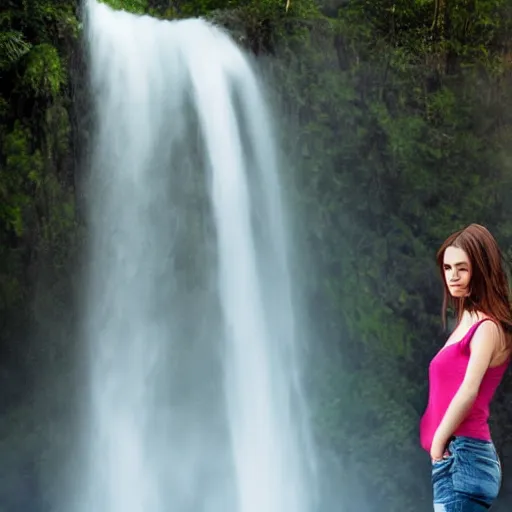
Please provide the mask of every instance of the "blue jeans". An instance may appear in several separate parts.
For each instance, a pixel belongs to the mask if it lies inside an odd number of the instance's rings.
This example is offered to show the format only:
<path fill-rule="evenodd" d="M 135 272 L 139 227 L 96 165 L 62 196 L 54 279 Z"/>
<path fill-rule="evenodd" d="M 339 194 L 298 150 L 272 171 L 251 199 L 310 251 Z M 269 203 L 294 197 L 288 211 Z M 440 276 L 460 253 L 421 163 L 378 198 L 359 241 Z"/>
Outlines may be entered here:
<path fill-rule="evenodd" d="M 502 476 L 500 463 L 493 442 L 460 436 L 453 439 L 448 446 L 449 456 L 441 461 L 432 463 L 432 476 L 434 512 L 482 512 L 489 509 L 498 495 L 500 489 Z"/>

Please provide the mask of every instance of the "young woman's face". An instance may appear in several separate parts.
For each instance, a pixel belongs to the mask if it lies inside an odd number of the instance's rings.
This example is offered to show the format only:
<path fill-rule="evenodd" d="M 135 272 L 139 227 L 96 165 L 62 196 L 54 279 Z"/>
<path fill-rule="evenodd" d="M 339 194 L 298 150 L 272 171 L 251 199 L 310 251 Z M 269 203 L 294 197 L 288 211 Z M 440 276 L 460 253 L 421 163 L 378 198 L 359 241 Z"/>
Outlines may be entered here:
<path fill-rule="evenodd" d="M 469 294 L 470 290 L 471 266 L 467 253 L 461 249 L 450 246 L 445 250 L 443 263 L 445 280 L 448 288 L 453 297 L 463 297 Z"/>

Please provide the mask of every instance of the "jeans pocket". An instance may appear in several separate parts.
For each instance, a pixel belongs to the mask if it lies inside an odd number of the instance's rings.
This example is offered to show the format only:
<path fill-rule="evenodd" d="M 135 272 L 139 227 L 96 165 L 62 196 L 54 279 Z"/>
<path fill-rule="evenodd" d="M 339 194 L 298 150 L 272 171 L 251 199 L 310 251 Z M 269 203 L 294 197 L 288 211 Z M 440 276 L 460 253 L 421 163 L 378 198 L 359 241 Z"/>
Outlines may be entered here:
<path fill-rule="evenodd" d="M 432 462 L 432 472 L 431 476 L 433 493 L 433 498 L 435 503 L 445 503 L 453 499 L 453 486 L 451 476 L 451 469 L 454 459 L 453 454 L 448 457 L 436 462 Z"/>
<path fill-rule="evenodd" d="M 452 472 L 452 478 L 454 490 L 486 504 L 491 505 L 493 501 L 497 498 L 501 485 L 501 469 L 499 463 L 491 451 L 483 453 L 480 451 L 474 451 L 469 449 L 461 448 L 457 450 L 457 459 Z"/>
<path fill-rule="evenodd" d="M 431 462 L 433 468 L 439 467 L 447 464 L 452 460 L 454 456 L 452 452 L 450 455 L 444 457 L 440 460 Z"/>

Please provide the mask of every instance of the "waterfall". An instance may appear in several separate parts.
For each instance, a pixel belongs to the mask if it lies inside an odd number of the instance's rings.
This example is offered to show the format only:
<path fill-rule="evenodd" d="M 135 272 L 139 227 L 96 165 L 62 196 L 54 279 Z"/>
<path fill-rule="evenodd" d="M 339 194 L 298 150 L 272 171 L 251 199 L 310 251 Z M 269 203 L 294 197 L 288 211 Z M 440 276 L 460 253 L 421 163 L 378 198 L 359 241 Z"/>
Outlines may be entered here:
<path fill-rule="evenodd" d="M 91 88 L 95 114 L 87 203 L 89 232 L 83 332 L 88 374 L 87 396 L 84 400 L 84 462 L 75 509 L 93 512 L 312 512 L 315 498 L 315 464 L 301 382 L 301 342 L 289 261 L 294 252 L 288 241 L 279 175 L 279 160 L 269 112 L 251 61 L 224 31 L 199 18 L 170 22 L 114 10 L 94 0 L 86 2 L 86 26 Z"/>

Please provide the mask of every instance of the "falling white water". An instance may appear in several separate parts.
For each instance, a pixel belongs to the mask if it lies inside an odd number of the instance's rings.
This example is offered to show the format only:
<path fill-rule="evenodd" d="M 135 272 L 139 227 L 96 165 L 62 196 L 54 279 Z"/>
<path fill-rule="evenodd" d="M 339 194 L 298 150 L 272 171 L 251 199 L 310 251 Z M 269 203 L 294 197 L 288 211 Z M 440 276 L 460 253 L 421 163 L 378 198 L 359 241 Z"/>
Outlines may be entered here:
<path fill-rule="evenodd" d="M 224 32 L 201 20 L 166 22 L 113 10 L 93 0 L 86 3 L 92 95 L 97 119 L 92 146 L 92 169 L 87 199 L 91 232 L 85 330 L 90 366 L 87 437 L 84 447 L 89 459 L 80 491 L 80 510 L 101 512 L 310 512 L 314 506 L 314 464 L 301 392 L 296 319 L 294 313 L 276 152 L 266 105 L 248 59 Z"/>

